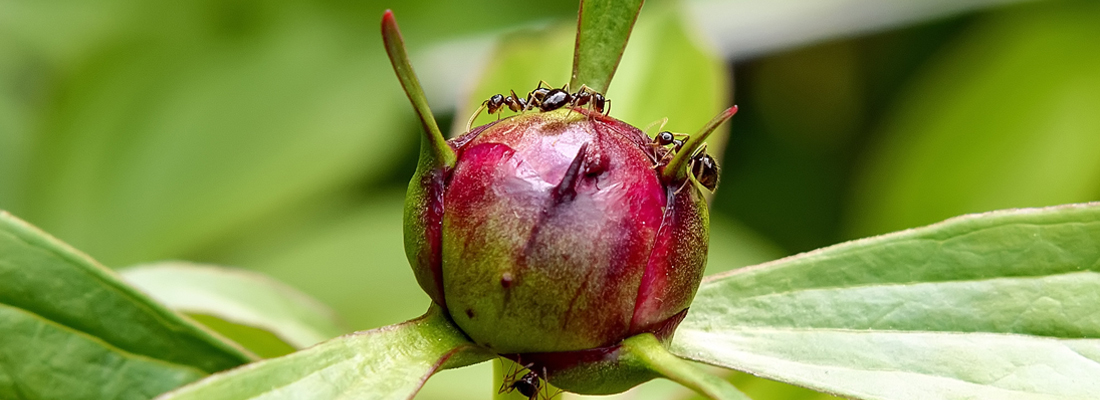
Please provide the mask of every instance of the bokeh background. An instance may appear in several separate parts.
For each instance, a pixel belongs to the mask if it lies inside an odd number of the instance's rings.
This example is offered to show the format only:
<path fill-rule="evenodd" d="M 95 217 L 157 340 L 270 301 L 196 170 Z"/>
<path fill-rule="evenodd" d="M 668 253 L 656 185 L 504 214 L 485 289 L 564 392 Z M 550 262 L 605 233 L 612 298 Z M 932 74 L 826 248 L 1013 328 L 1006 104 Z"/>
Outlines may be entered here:
<path fill-rule="evenodd" d="M 577 1 L 186 0 L 173 2 L 126 0 L 0 0 L 0 206 L 115 268 L 174 259 L 240 267 L 265 272 L 320 299 L 343 317 L 349 329 L 368 329 L 418 316 L 429 304 L 410 272 L 401 247 L 401 201 L 415 162 L 419 127 L 386 59 L 377 30 L 382 10 L 393 7 L 441 125 L 464 125 L 477 83 L 492 68 L 499 38 L 572 29 Z M 856 238 L 924 225 L 963 213 L 1097 200 L 1100 196 L 1100 3 L 1091 1 L 931 0 L 692 0 L 677 2 L 650 0 L 642 12 L 672 13 L 718 67 L 718 89 L 659 95 L 613 85 L 608 97 L 644 105 L 651 95 L 713 115 L 716 98 L 740 104 L 724 154 L 722 182 L 714 201 L 710 271 L 728 270 Z M 419 397 L 425 399 L 484 399 L 492 390 L 489 364 L 441 373 Z M 742 375 L 730 377 L 756 399 L 822 399 L 824 395 Z M 621 398 L 685 398 L 691 395 L 659 381 Z M 529 46 L 521 56 L 535 68 L 545 63 L 570 63 L 553 50 Z M 689 57 L 674 49 L 648 53 L 648 63 L 659 66 Z"/>

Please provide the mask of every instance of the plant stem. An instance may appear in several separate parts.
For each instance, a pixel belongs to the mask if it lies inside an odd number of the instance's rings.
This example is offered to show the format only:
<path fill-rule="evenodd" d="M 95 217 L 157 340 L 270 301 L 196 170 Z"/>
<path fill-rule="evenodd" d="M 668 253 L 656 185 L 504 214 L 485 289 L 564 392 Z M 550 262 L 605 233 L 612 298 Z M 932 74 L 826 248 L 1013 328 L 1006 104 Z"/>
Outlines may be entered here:
<path fill-rule="evenodd" d="M 623 346 L 651 369 L 669 379 L 694 390 L 699 393 L 711 399 L 718 400 L 752 400 L 727 381 L 706 372 L 669 352 L 652 334 L 642 334 L 624 340 Z"/>

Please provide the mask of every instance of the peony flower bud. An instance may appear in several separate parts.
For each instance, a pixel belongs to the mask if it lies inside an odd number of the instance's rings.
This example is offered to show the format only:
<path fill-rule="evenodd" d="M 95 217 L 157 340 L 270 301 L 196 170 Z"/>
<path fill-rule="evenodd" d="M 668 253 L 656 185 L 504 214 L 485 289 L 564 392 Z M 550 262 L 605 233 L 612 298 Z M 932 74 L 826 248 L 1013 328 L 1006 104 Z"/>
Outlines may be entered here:
<path fill-rule="evenodd" d="M 382 35 L 394 69 L 424 127 L 419 164 L 408 188 L 404 213 L 405 251 L 420 286 L 474 342 L 523 364 L 539 377 L 572 392 L 595 394 L 618 393 L 657 375 L 637 354 L 640 343 L 665 343 L 684 316 L 700 283 L 706 260 L 708 240 L 708 207 L 698 185 L 713 191 L 718 179 L 717 165 L 702 149 L 704 139 L 737 111 L 735 106 L 723 112 L 687 141 L 664 131 L 654 140 L 638 129 L 603 113 L 606 98 L 586 87 L 573 94 L 562 89 L 538 88 L 525 97 L 496 95 L 484 104 L 491 114 L 507 108 L 519 114 L 479 127 L 449 141 L 444 141 L 412 69 L 391 11 L 383 16 Z"/>
<path fill-rule="evenodd" d="M 457 157 L 453 169 L 438 168 L 411 183 L 406 210 L 406 250 L 419 282 L 433 300 L 447 309 L 455 323 L 476 342 L 501 354 L 576 351 L 612 345 L 632 335 L 649 332 L 667 334 L 682 318 L 702 278 L 708 246 L 708 215 L 704 196 L 687 174 L 663 174 L 673 150 L 657 145 L 636 127 L 583 107 L 565 108 L 548 112 L 530 111 L 483 126 L 448 142 Z"/>

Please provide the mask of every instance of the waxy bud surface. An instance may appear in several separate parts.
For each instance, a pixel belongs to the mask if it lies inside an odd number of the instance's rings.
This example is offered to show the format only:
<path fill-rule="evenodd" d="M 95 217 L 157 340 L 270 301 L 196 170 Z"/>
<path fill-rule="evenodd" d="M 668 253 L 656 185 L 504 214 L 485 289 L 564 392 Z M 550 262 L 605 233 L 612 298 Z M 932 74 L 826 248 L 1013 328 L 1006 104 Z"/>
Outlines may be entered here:
<path fill-rule="evenodd" d="M 475 342 L 503 354 L 577 351 L 613 345 L 632 335 L 650 331 L 666 337 L 682 318 L 702 278 L 708 243 L 708 216 L 705 198 L 693 182 L 664 180 L 657 162 L 668 150 L 655 146 L 643 132 L 621 121 L 578 107 L 545 112 L 531 111 L 480 127 L 448 143 L 458 157 L 453 168 L 440 167 L 418 174 L 410 184 L 405 211 L 405 249 L 419 283 L 435 302 L 445 307 L 456 324 Z"/>

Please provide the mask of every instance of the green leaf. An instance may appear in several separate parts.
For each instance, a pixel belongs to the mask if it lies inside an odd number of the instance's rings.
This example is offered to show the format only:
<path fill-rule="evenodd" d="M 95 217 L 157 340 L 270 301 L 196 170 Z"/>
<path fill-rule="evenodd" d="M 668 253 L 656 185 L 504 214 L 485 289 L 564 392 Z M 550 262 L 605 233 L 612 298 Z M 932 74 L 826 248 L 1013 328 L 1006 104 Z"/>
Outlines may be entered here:
<path fill-rule="evenodd" d="M 606 93 L 626 46 L 635 21 L 642 6 L 643 0 L 582 0 L 578 20 L 571 81 L 569 86 L 575 90 L 584 85 L 602 93 Z"/>
<path fill-rule="evenodd" d="M 21 308 L 0 303 L 0 368 L 0 399 L 147 399 L 163 392 L 196 380 L 206 375 L 203 371 L 189 366 L 171 363 L 135 354 L 111 345 L 100 339 L 57 323 Z"/>
<path fill-rule="evenodd" d="M 468 341 L 462 333 L 450 323 L 443 311 L 433 306 L 425 316 L 400 324 L 343 336 L 287 356 L 263 361 L 213 376 L 162 396 L 160 400 L 184 400 L 189 399 L 220 400 L 248 399 L 262 397 L 266 399 L 323 399 L 346 398 L 369 399 L 409 399 L 418 391 L 428 377 L 439 370 L 475 364 L 493 358 L 492 354 Z"/>
<path fill-rule="evenodd" d="M 329 308 L 301 292 L 268 276 L 251 271 L 180 262 L 165 262 L 156 264 L 137 266 L 120 271 L 121 275 L 131 284 L 149 294 L 158 301 L 179 312 L 216 317 L 225 321 L 268 331 L 295 348 L 301 349 L 348 332 Z"/>
<path fill-rule="evenodd" d="M 1100 4 L 1093 2 L 1042 2 L 987 15 L 921 73 L 883 127 L 884 142 L 871 150 L 850 209 L 849 234 L 855 237 L 926 224 L 954 215 L 1013 207 L 1032 207 L 1095 200 L 1100 190 L 1100 119 L 1100 53 L 1093 51 L 1100 33 Z"/>
<path fill-rule="evenodd" d="M 269 331 L 247 325 L 235 323 L 215 316 L 193 313 L 186 313 L 188 317 L 248 350 L 262 358 L 274 358 L 292 353 L 298 349 Z"/>
<path fill-rule="evenodd" d="M 32 313 L 55 323 L 97 338 L 111 345 L 136 354 L 194 367 L 207 372 L 216 372 L 252 360 L 249 355 L 154 301 L 122 281 L 118 275 L 102 266 L 87 256 L 7 213 L 0 210 L 0 303 Z"/>
<path fill-rule="evenodd" d="M 707 278 L 674 339 L 672 351 L 684 357 L 848 397 L 864 399 L 1088 399 L 1100 397 L 1100 313 L 1100 223 L 1100 202 L 1035 209 L 1008 210 L 960 217 L 930 226 L 843 244 Z"/>
<path fill-rule="evenodd" d="M 252 360 L 249 354 L 163 306 L 126 284 L 115 274 L 87 256 L 5 212 L 0 211 L 0 339 L 0 398 L 78 398 L 146 398 L 209 373 L 233 367 Z"/>

